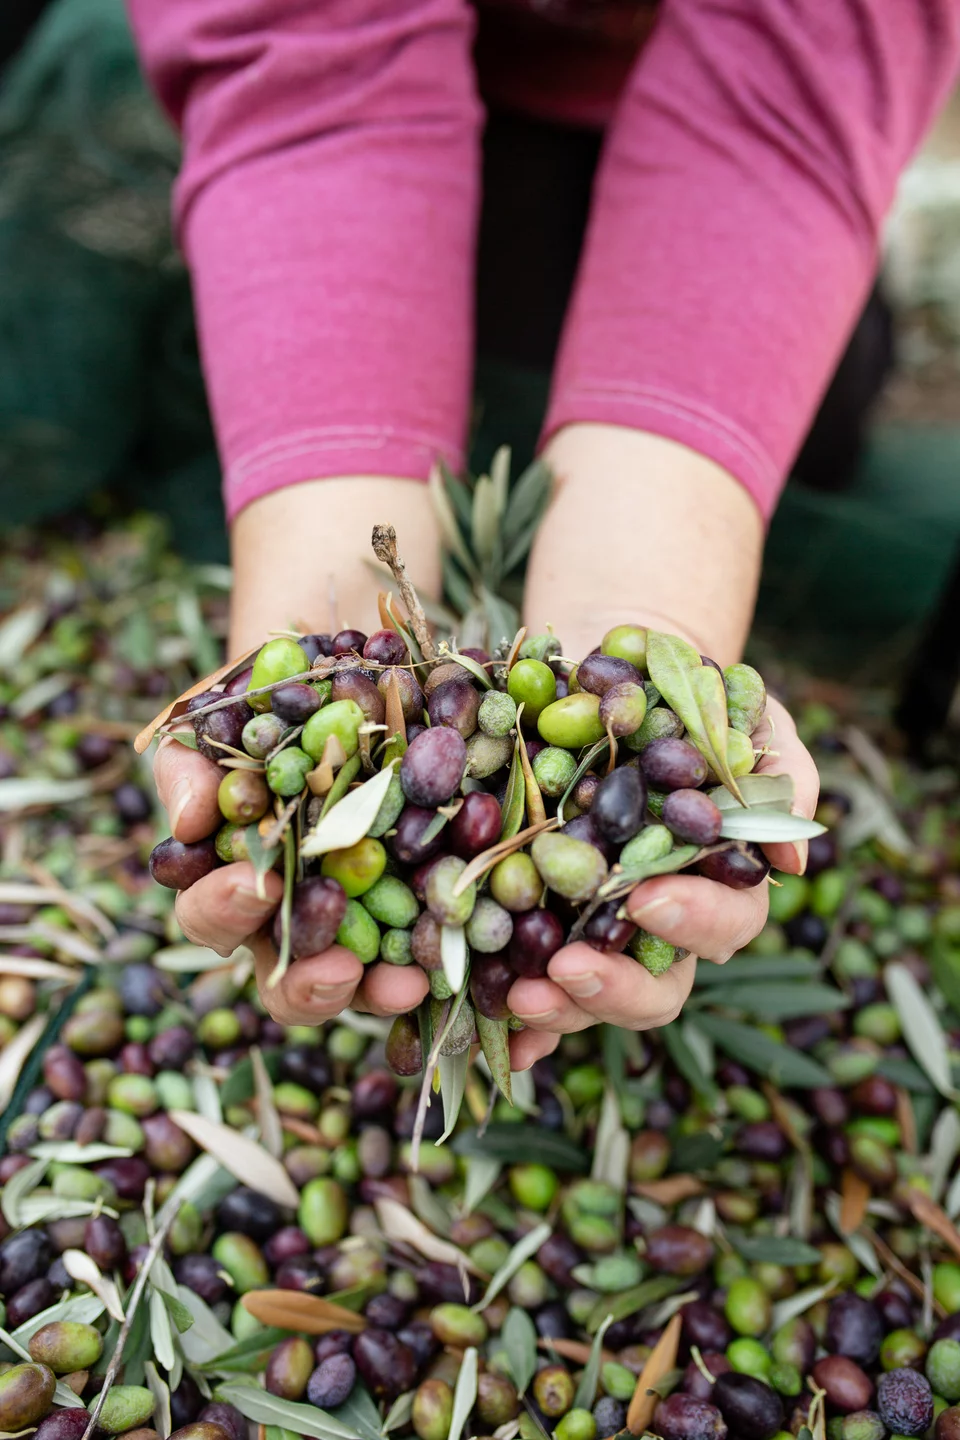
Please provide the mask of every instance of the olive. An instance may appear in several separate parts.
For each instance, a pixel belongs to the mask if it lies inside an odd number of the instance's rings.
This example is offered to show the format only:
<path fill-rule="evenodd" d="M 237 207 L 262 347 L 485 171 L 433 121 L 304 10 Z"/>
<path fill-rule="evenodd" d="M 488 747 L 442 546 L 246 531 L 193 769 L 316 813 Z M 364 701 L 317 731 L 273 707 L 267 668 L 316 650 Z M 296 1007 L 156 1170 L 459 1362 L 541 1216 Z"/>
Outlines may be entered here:
<path fill-rule="evenodd" d="M 98 1422 L 100 1428 L 110 1434 L 119 1434 L 145 1425 L 153 1415 L 155 1403 L 152 1393 L 144 1387 L 128 1385 L 115 1385 L 109 1392 L 103 1405 Z M 91 1400 L 90 1409 L 97 1402 Z"/>
<path fill-rule="evenodd" d="M 15 1433 L 29 1429 L 38 1424 L 51 1408 L 56 1384 L 54 1373 L 46 1365 L 25 1363 L 15 1365 L 0 1376 L 0 1425 L 5 1433 Z"/>
<path fill-rule="evenodd" d="M 688 1394 L 677 1392 L 660 1401 L 655 1410 L 653 1422 L 655 1433 L 665 1440 L 726 1440 L 728 1426 L 723 1415 L 717 1406 Z"/>
<path fill-rule="evenodd" d="M 31 1358 L 60 1375 L 91 1368 L 99 1358 L 103 1349 L 102 1335 L 91 1325 L 68 1321 L 56 1321 L 43 1326 L 31 1337 L 28 1346 Z"/>
<path fill-rule="evenodd" d="M 244 1186 L 240 1186 L 228 1194 L 220 1203 L 217 1209 L 217 1219 L 221 1228 L 238 1232 L 259 1241 L 266 1241 L 281 1228 L 281 1211 L 274 1201 L 259 1192 Z"/>
<path fill-rule="evenodd" d="M 413 1351 L 388 1331 L 371 1327 L 356 1337 L 353 1343 L 353 1357 L 359 1374 L 375 1397 L 389 1402 L 412 1388 L 416 1372 L 416 1360 Z"/>
<path fill-rule="evenodd" d="M 278 1344 L 272 1353 L 266 1367 L 264 1382 L 267 1391 L 286 1400 L 296 1401 L 301 1399 L 306 1392 L 308 1383 L 314 1370 L 314 1357 L 310 1344 L 301 1336 L 291 1336 Z"/>
<path fill-rule="evenodd" d="M 781 1398 L 772 1388 L 756 1378 L 732 1371 L 718 1376 L 713 1391 L 713 1404 L 718 1408 L 730 1430 L 745 1440 L 770 1440 L 783 1426 L 784 1413 Z"/>
<path fill-rule="evenodd" d="M 877 1409 L 883 1422 L 891 1432 L 904 1436 L 921 1436 L 930 1428 L 934 1418 L 934 1401 L 929 1379 L 913 1370 L 905 1368 L 887 1372 L 880 1377 L 877 1386 Z"/>
<path fill-rule="evenodd" d="M 844 1356 L 832 1355 L 817 1361 L 812 1370 L 813 1378 L 818 1387 L 824 1390 L 830 1404 L 837 1409 L 848 1413 L 868 1408 L 873 1394 L 873 1384 L 869 1377 L 856 1362 Z"/>
<path fill-rule="evenodd" d="M 653 1232 L 646 1239 L 646 1259 L 653 1269 L 660 1272 L 682 1276 L 691 1276 L 699 1273 L 709 1265 L 714 1253 L 713 1243 L 710 1239 L 691 1227 L 670 1223 Z"/>
<path fill-rule="evenodd" d="M 875 1306 L 867 1300 L 851 1291 L 835 1297 L 830 1303 L 825 1340 L 827 1348 L 834 1353 L 846 1356 L 865 1366 L 871 1366 L 878 1356 L 883 1335 L 882 1323 Z"/>

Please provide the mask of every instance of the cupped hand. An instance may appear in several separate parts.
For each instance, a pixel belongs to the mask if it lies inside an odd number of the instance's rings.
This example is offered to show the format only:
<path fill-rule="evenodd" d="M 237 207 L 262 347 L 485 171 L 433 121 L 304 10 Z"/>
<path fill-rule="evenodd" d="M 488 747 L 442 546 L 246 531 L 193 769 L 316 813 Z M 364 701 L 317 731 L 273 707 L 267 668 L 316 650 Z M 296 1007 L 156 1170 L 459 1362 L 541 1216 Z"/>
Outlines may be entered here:
<path fill-rule="evenodd" d="M 759 933 L 767 919 L 768 887 L 765 882 L 751 889 L 737 891 L 700 876 L 677 874 L 650 879 L 634 888 L 626 902 L 628 917 L 643 929 L 690 953 L 657 978 L 626 954 L 601 954 L 582 942 L 566 946 L 551 959 L 545 979 L 519 979 L 509 992 L 509 1005 L 528 1028 L 511 1038 L 511 1062 L 514 1069 L 524 1069 L 554 1049 L 562 1035 L 604 1022 L 635 1030 L 658 1028 L 677 1018 L 692 988 L 698 957 L 721 965 Z M 756 773 L 791 775 L 795 784 L 794 812 L 812 819 L 820 789 L 815 763 L 797 735 L 795 724 L 783 705 L 771 698 L 763 721 L 753 737 L 755 749 L 766 748 Z M 764 846 L 772 867 L 798 875 L 806 868 L 807 841 Z"/>
<path fill-rule="evenodd" d="M 227 957 L 242 943 L 249 945 L 255 956 L 257 982 L 263 1002 L 271 1016 L 284 1025 L 318 1025 L 350 1007 L 385 1016 L 414 1010 L 428 992 L 428 981 L 418 966 L 399 968 L 381 963 L 364 966 L 351 951 L 336 945 L 320 955 L 297 960 L 275 987 L 267 983 L 278 955 L 265 929 L 282 897 L 282 878 L 271 870 L 258 894 L 256 872 L 247 861 L 220 867 L 177 896 L 176 917 L 187 939 Z M 210 834 L 221 822 L 216 796 L 223 773 L 213 761 L 167 737 L 158 748 L 154 771 L 159 798 L 169 814 L 172 835 L 183 842 L 194 842 Z"/>

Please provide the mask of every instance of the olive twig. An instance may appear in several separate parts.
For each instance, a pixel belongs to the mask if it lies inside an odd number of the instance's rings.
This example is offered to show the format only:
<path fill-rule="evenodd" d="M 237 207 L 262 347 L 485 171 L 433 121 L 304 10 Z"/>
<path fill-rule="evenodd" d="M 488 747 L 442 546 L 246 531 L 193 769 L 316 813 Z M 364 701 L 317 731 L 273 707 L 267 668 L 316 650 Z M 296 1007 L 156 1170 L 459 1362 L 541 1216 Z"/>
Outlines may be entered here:
<path fill-rule="evenodd" d="M 392 525 L 375 525 L 372 534 L 372 546 L 378 559 L 388 566 L 398 585 L 402 599 L 407 611 L 415 637 L 426 661 L 431 662 L 436 659 L 436 651 L 431 638 L 424 611 L 414 588 L 406 574 L 406 567 L 398 552 L 396 532 Z"/>

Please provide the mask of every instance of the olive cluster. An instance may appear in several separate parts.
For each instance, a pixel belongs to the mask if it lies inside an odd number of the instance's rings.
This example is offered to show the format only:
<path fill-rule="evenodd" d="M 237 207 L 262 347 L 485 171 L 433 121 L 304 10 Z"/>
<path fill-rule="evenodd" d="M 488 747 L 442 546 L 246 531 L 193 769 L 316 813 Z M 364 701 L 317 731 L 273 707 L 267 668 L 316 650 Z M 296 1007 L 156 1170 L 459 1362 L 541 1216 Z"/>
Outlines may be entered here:
<path fill-rule="evenodd" d="M 558 642 L 549 635 L 530 637 L 500 662 L 479 649 L 450 653 L 432 666 L 414 662 L 404 637 L 394 629 L 272 639 L 223 689 L 204 692 L 188 701 L 198 750 L 224 767 L 218 795 L 224 824 L 215 834 L 190 845 L 168 838 L 152 852 L 151 873 L 165 886 L 186 889 L 221 863 L 250 858 L 252 843 L 277 842 L 284 825 L 300 824 L 303 833 L 387 762 L 396 766 L 377 813 L 358 840 L 313 858 L 308 841 L 300 853 L 288 919 L 278 910 L 273 936 L 295 961 L 340 943 L 363 961 L 422 967 L 437 1002 L 454 994 L 443 956 L 445 929 L 463 930 L 470 963 L 470 994 L 475 1012 L 492 1021 L 509 1021 L 508 992 L 517 977 L 542 977 L 555 951 L 578 934 L 604 952 L 626 951 L 656 975 L 676 957 L 673 946 L 637 928 L 602 888 L 640 866 L 668 868 L 680 846 L 699 873 L 738 889 L 761 883 L 770 867 L 755 844 L 720 840 L 723 815 L 713 794 L 721 781 L 646 673 L 647 630 L 631 624 L 610 629 L 597 649 L 574 667 L 562 659 Z M 751 737 L 765 711 L 766 693 L 759 673 L 742 663 L 722 671 L 726 761 L 734 780 L 749 774 L 758 761 Z M 421 1068 L 414 1026 L 399 1024 L 392 1055 L 402 1074 Z M 462 1011 L 463 1044 L 473 1036 L 470 1006 Z"/>

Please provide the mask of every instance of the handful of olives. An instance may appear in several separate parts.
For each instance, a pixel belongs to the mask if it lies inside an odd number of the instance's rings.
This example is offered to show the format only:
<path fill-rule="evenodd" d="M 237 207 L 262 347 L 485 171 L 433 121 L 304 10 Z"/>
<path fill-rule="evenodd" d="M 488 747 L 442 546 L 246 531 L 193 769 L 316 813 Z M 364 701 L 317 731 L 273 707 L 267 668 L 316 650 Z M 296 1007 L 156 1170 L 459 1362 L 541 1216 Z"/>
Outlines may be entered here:
<path fill-rule="evenodd" d="M 392 622 L 369 636 L 355 630 L 272 639 L 223 683 L 188 699 L 197 749 L 222 766 L 220 830 L 194 845 L 167 839 L 152 853 L 151 872 L 161 884 L 185 889 L 220 864 L 250 859 L 259 870 L 282 868 L 287 890 L 273 927 L 282 969 L 339 943 L 366 964 L 419 965 L 430 979 L 428 1034 L 442 1055 L 466 1051 L 478 1030 L 488 1061 L 505 1053 L 510 988 L 518 976 L 541 977 L 559 947 L 580 936 L 602 951 L 628 953 L 655 975 L 665 972 L 676 956 L 672 945 L 634 926 L 621 904 L 639 880 L 687 867 L 735 889 L 761 884 L 770 868 L 757 841 L 813 836 L 823 828 L 790 814 L 790 780 L 753 774 L 761 754 L 752 738 L 766 710 L 765 682 L 748 664 L 721 669 L 682 640 L 631 624 L 615 626 L 578 665 L 565 658 L 555 636 L 520 634 L 495 655 L 446 643 L 436 653 L 423 628 L 399 618 L 383 596 L 382 615 Z M 424 1028 L 404 1016 L 394 1028 L 389 1055 L 399 1073 L 416 1073 L 422 1066 Z"/>

